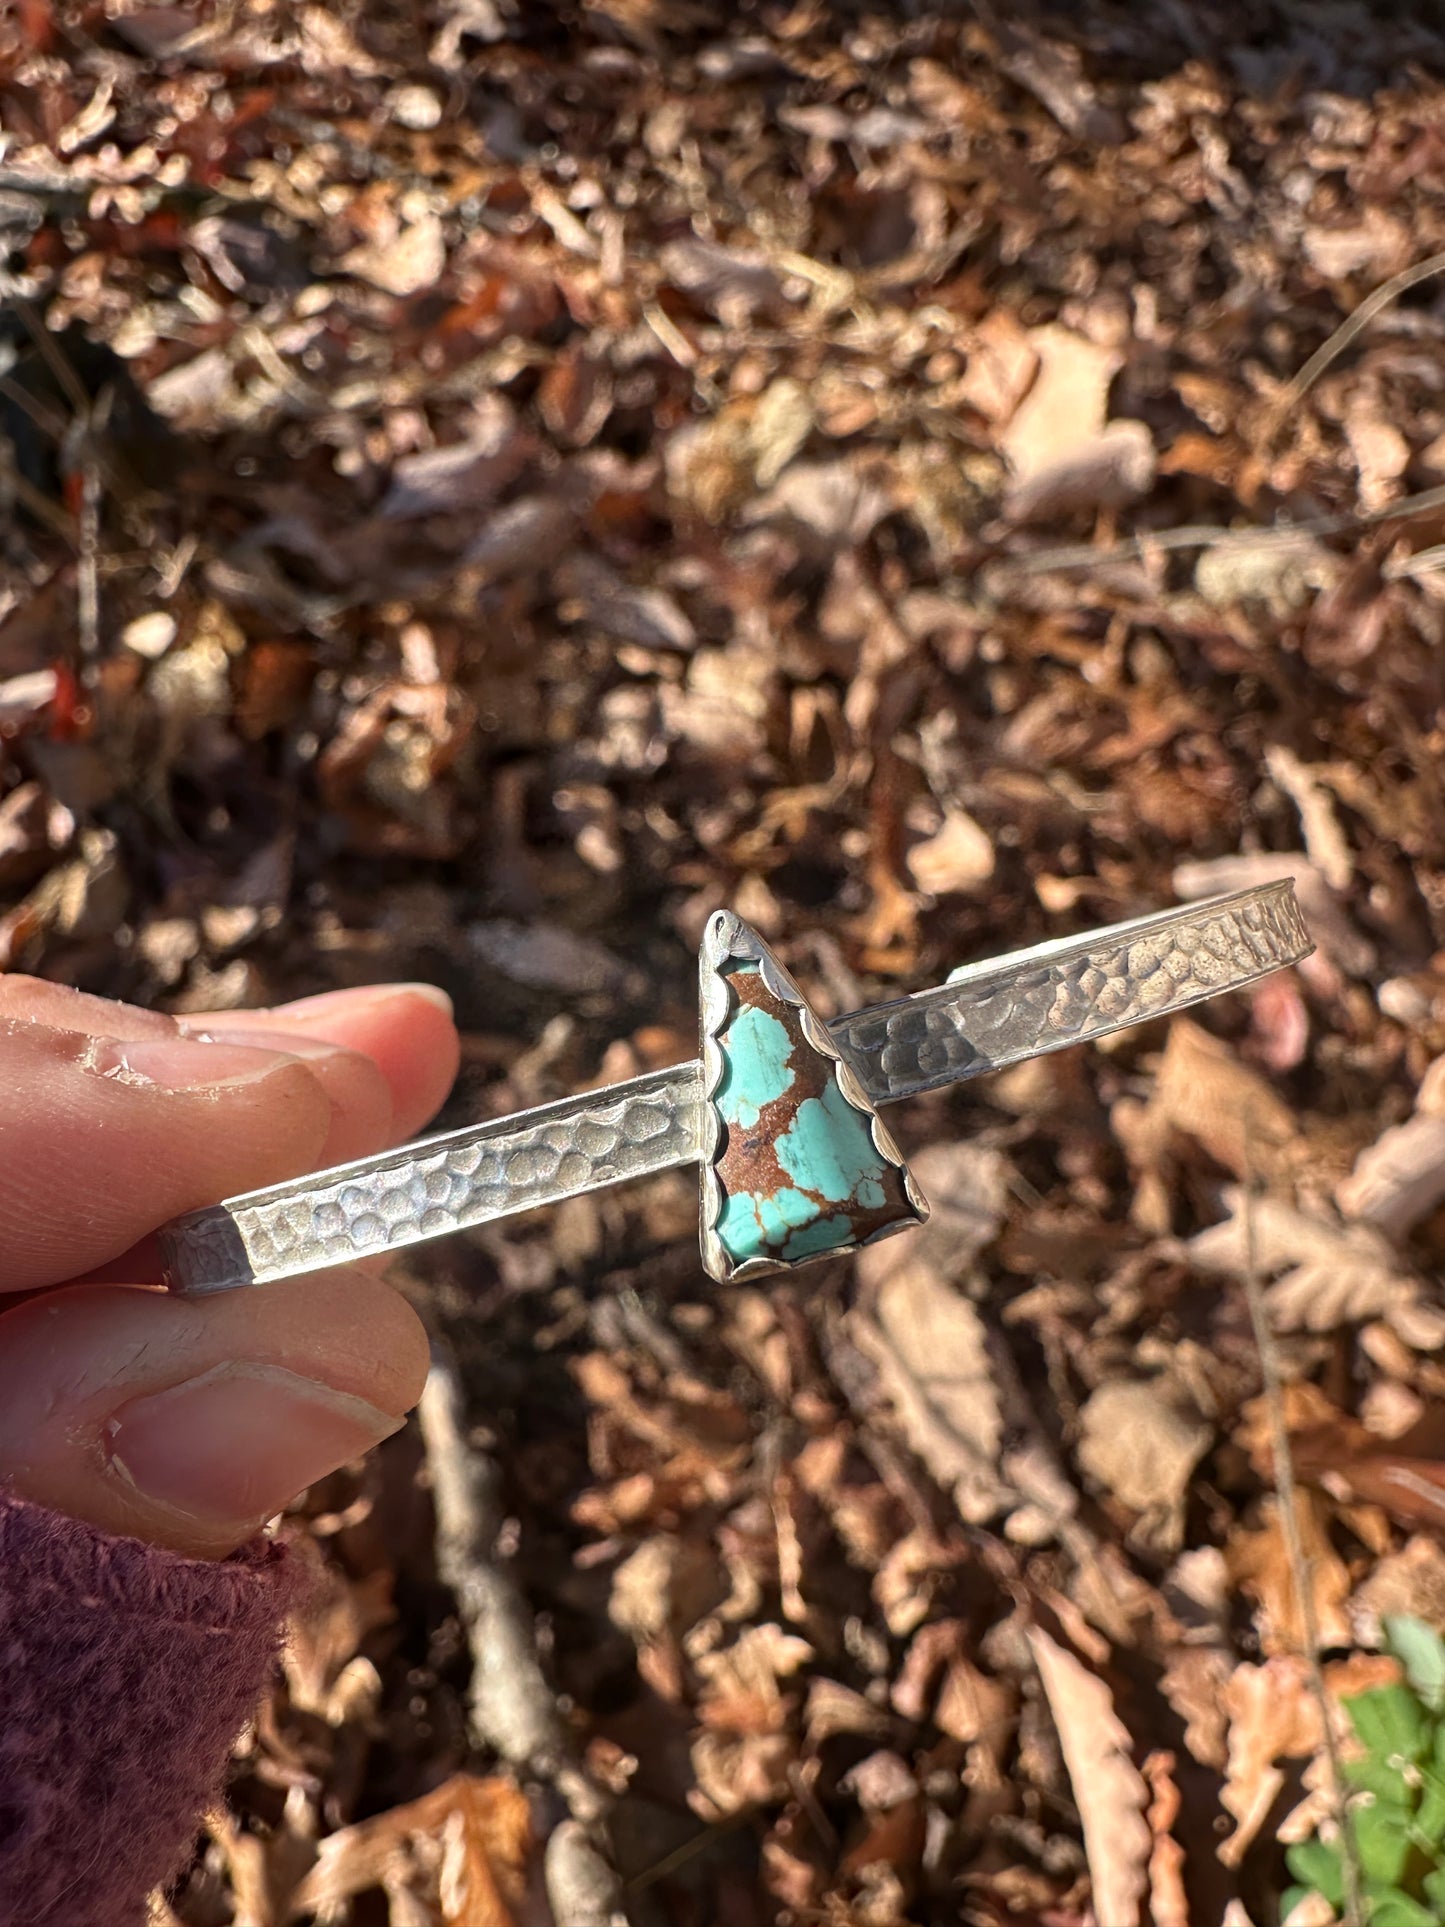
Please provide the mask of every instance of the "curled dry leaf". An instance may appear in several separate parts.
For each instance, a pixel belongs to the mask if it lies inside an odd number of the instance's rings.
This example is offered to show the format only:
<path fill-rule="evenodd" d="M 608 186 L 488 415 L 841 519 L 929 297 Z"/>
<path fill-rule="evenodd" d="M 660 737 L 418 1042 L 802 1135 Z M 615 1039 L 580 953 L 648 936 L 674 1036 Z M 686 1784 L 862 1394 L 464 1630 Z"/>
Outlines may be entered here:
<path fill-rule="evenodd" d="M 940 829 L 910 850 L 906 862 L 917 886 L 930 895 L 973 892 L 991 879 L 996 868 L 992 841 L 980 825 L 963 810 L 949 810 Z"/>
<path fill-rule="evenodd" d="M 1161 1677 L 1161 1692 L 1184 1726 L 1185 1744 L 1191 1757 L 1203 1766 L 1223 1770 L 1227 1756 L 1227 1721 L 1221 1692 L 1231 1673 L 1232 1660 L 1221 1645 L 1200 1644 L 1175 1647 Z"/>
<path fill-rule="evenodd" d="M 1174 1778 L 1175 1757 L 1170 1753 L 1156 1750 L 1144 1760 L 1143 1772 L 1151 1794 L 1146 1818 L 1153 1842 L 1149 1863 L 1149 1927 L 1192 1927 L 1184 1876 L 1185 1852 L 1171 1832 L 1180 1811 L 1180 1793 Z"/>
<path fill-rule="evenodd" d="M 1150 1802 L 1149 1789 L 1131 1757 L 1132 1739 L 1116 1713 L 1107 1684 L 1040 1628 L 1032 1628 L 1027 1634 L 1060 1742 L 1082 1825 L 1096 1919 L 1110 1927 L 1136 1927 L 1149 1887 L 1149 1867 L 1155 1844 L 1146 1815 Z"/>
<path fill-rule="evenodd" d="M 1225 1550 L 1232 1581 L 1258 1603 L 1257 1627 L 1265 1653 L 1307 1653 L 1309 1645 L 1305 1616 L 1280 1515 L 1281 1499 L 1273 1496 L 1263 1502 L 1261 1526 L 1256 1530 L 1235 1529 Z M 1348 1569 L 1328 1538 L 1321 1498 L 1306 1487 L 1296 1492 L 1296 1517 L 1314 1625 L 1321 1649 L 1349 1648 L 1352 1631 L 1344 1607 L 1351 1589 Z"/>
<path fill-rule="evenodd" d="M 1157 1131 L 1173 1131 L 1196 1140 L 1215 1161 L 1238 1177 L 1265 1177 L 1290 1165 L 1301 1138 L 1292 1112 L 1268 1081 L 1238 1061 L 1229 1046 L 1186 1017 L 1173 1020 L 1146 1113 Z"/>
<path fill-rule="evenodd" d="M 1354 857 L 1338 820 L 1334 795 L 1326 783 L 1286 745 L 1272 745 L 1266 753 L 1267 766 L 1274 781 L 1290 798 L 1298 810 L 1305 847 L 1311 861 L 1331 890 L 1346 891 L 1354 877 Z"/>
<path fill-rule="evenodd" d="M 441 222 L 435 214 L 424 213 L 404 224 L 393 219 L 377 224 L 382 228 L 376 238 L 346 253 L 340 264 L 343 269 L 387 293 L 405 297 L 436 284 L 446 267 L 446 244 Z"/>
<path fill-rule="evenodd" d="M 1386 1131 L 1376 1142 L 1361 1152 L 1351 1173 L 1337 1186 L 1336 1199 L 1345 1216 L 1368 1221 L 1392 1239 L 1403 1239 L 1445 1199 L 1445 1117 L 1418 1112 L 1407 1121 Z"/>
<path fill-rule="evenodd" d="M 1209 1446 L 1213 1428 L 1164 1382 L 1117 1380 L 1104 1383 L 1091 1394 L 1080 1415 L 1079 1461 L 1085 1472 L 1141 1517 L 1138 1530 L 1153 1550 L 1167 1551 L 1180 1544 L 1184 1498 L 1193 1470 Z"/>
<path fill-rule="evenodd" d="M 1152 436 L 1143 421 L 1122 420 L 1109 423 L 1088 443 L 1039 473 L 1014 485 L 1006 495 L 1003 507 L 1010 520 L 1022 524 L 1051 521 L 1084 509 L 1117 509 L 1146 495 L 1155 479 L 1156 459 Z"/>
<path fill-rule="evenodd" d="M 878 1287 L 871 1314 L 856 1310 L 850 1317 L 850 1331 L 855 1343 L 877 1368 L 881 1388 L 908 1443 L 970 1523 L 981 1524 L 996 1516 L 1010 1496 L 997 1470 L 1003 1435 L 1003 1420 L 983 1322 L 965 1294 L 939 1276 L 929 1263 L 913 1258 L 898 1265 Z"/>
<path fill-rule="evenodd" d="M 785 1692 L 781 1684 L 813 1660 L 813 1649 L 808 1642 L 771 1622 L 749 1627 L 727 1648 L 697 1657 L 695 1668 L 703 1683 L 697 1709 L 702 1728 L 691 1745 L 695 1785 L 689 1794 L 689 1803 L 706 1818 L 715 1819 L 776 1799 L 787 1790 L 798 1743 L 790 1730 L 797 1708 L 797 1693 Z"/>
<path fill-rule="evenodd" d="M 1261 1665 L 1239 1664 L 1223 1690 L 1222 1700 L 1229 1722 L 1227 1773 L 1220 1802 L 1235 1821 L 1235 1831 L 1219 1846 L 1219 1858 L 1228 1867 L 1238 1867 L 1283 1788 L 1286 1780 L 1277 1763 L 1283 1759 L 1310 1759 L 1323 1747 L 1324 1737 L 1319 1705 L 1310 1682 L 1308 1662 L 1299 1655 L 1274 1657 Z M 1324 1671 L 1326 1689 L 1333 1709 L 1342 1699 L 1388 1683 L 1400 1677 L 1398 1662 L 1385 1656 L 1363 1655 L 1328 1665 Z"/>
<path fill-rule="evenodd" d="M 1387 1240 L 1368 1224 L 1340 1225 L 1297 1208 L 1276 1196 L 1250 1197 L 1240 1188 L 1225 1192 L 1231 1216 L 1189 1239 L 1182 1248 L 1190 1263 L 1204 1271 L 1240 1277 L 1254 1264 L 1262 1278 L 1272 1281 L 1265 1296 L 1273 1326 L 1282 1331 L 1302 1330 L 1327 1331 L 1345 1324 L 1382 1319 L 1407 1344 L 1429 1352 L 1445 1341 L 1445 1313 L 1429 1301 L 1423 1283 L 1403 1269 Z"/>
<path fill-rule="evenodd" d="M 1349 1609 L 1357 1643 L 1371 1648 L 1383 1644 L 1382 1625 L 1387 1617 L 1406 1616 L 1417 1618 L 1434 1627 L 1445 1626 L 1445 1549 L 1434 1535 L 1419 1533 L 1411 1537 L 1399 1551 L 1387 1553 L 1373 1568 L 1351 1599 Z"/>
<path fill-rule="evenodd" d="M 1039 365 L 1039 355 L 1019 321 L 1005 309 L 994 309 L 978 324 L 970 343 L 966 370 L 959 388 L 962 399 L 990 422 L 1007 422 L 1035 378 Z"/>
<path fill-rule="evenodd" d="M 495 395 L 479 408 L 464 437 L 457 442 L 401 456 L 394 464 L 392 483 L 380 507 L 383 518 L 405 521 L 432 515 L 470 511 L 486 507 L 520 471 L 531 451 L 529 440 L 521 430 L 510 407 Z"/>
<path fill-rule="evenodd" d="M 1109 385 L 1121 365 L 1118 351 L 1099 346 L 1060 324 L 1052 323 L 1029 332 L 1026 345 L 1039 364 L 1034 382 L 997 442 L 1010 464 L 1016 485 L 1034 482 L 1087 449 L 1101 433 L 1106 422 Z"/>
<path fill-rule="evenodd" d="M 320 1843 L 316 1863 L 291 1896 L 292 1914 L 326 1914 L 358 1895 L 388 1885 L 407 1862 L 418 1862 L 431 1877 L 442 1927 L 518 1927 L 534 1843 L 530 1802 L 511 1780 L 457 1774 L 426 1796 L 335 1832 Z"/>

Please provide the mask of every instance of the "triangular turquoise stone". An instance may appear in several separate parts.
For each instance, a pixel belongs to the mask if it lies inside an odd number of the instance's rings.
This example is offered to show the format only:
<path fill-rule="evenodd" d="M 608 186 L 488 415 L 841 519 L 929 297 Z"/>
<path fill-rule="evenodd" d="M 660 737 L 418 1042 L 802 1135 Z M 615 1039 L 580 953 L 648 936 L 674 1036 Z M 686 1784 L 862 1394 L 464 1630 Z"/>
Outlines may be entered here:
<path fill-rule="evenodd" d="M 715 1173 L 712 1268 L 724 1277 L 743 1267 L 788 1265 L 829 1252 L 851 1248 L 891 1228 L 919 1222 L 925 1211 L 894 1148 L 855 1085 L 846 1091 L 838 1059 L 813 1040 L 827 1036 L 756 935 L 730 918 L 732 947 L 714 957 L 711 1001 L 704 990 L 705 1029 L 713 1042 Z"/>

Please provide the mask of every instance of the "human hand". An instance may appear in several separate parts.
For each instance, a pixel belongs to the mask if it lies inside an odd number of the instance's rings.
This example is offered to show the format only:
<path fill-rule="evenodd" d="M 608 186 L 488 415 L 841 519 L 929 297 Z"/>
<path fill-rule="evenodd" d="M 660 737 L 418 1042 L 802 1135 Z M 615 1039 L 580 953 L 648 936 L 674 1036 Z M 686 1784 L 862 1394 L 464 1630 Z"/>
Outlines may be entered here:
<path fill-rule="evenodd" d="M 459 1046 L 446 998 L 424 985 L 342 991 L 274 1010 L 173 1019 L 24 977 L 0 975 L 0 1489 L 181 1552 L 217 1558 L 235 1548 L 306 1486 L 396 1431 L 425 1382 L 429 1352 L 418 1317 L 369 1267 L 350 1267 L 195 1301 L 134 1287 L 159 1282 L 151 1232 L 173 1214 L 370 1152 L 414 1134 L 438 1108 L 456 1072 Z"/>

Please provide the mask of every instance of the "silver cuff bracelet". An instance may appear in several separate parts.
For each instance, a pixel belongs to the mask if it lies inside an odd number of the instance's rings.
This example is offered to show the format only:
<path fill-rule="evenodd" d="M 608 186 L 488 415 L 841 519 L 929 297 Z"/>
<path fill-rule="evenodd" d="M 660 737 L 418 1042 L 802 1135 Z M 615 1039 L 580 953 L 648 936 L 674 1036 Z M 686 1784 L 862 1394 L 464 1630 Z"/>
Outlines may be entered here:
<path fill-rule="evenodd" d="M 955 971 L 941 986 L 826 1021 L 818 1017 L 760 936 L 729 911 L 711 916 L 701 946 L 701 1055 L 695 1060 L 224 1201 L 173 1220 L 158 1234 L 167 1283 L 175 1293 L 202 1294 L 261 1284 L 381 1253 L 693 1161 L 700 1163 L 703 1264 L 718 1281 L 761 1275 L 852 1249 L 924 1220 L 928 1207 L 879 1113 L 880 1107 L 1198 1003 L 1301 960 L 1313 949 L 1288 880 L 1280 882 L 1043 944 Z"/>

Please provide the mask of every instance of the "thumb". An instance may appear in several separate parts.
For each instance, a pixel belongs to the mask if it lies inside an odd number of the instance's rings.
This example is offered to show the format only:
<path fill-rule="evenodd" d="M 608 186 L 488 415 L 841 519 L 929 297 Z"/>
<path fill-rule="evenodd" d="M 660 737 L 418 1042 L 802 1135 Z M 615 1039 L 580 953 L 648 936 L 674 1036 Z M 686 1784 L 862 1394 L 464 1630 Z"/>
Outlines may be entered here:
<path fill-rule="evenodd" d="M 0 1316 L 0 1487 L 103 1527 L 194 1555 L 217 1557 L 231 1551 L 315 1480 L 363 1453 L 399 1427 L 426 1380 L 426 1337 L 414 1312 L 391 1288 L 365 1270 L 350 1268 L 195 1302 L 122 1286 L 78 1287 L 31 1298 Z"/>

